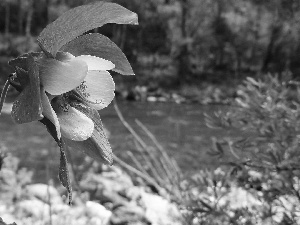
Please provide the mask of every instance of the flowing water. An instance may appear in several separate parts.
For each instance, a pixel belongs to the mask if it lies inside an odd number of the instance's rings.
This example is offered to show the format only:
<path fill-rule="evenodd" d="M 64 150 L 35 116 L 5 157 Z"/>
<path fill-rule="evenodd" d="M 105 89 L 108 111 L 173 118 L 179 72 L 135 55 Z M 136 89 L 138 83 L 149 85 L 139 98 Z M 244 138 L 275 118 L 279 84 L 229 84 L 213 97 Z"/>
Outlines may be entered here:
<path fill-rule="evenodd" d="M 200 168 L 210 167 L 215 165 L 216 160 L 206 153 L 211 146 L 211 137 L 216 136 L 225 135 L 224 131 L 213 130 L 206 127 L 203 113 L 211 114 L 223 106 L 204 106 L 196 104 L 155 103 L 127 102 L 121 102 L 119 105 L 120 110 L 127 121 L 134 129 L 147 143 L 151 143 L 145 134 L 135 122 L 136 118 L 145 125 L 154 135 L 170 156 L 175 158 L 181 168 L 185 171 L 193 171 Z M 20 158 L 20 165 L 36 171 L 35 172 L 39 178 L 38 174 L 43 175 L 46 168 L 50 168 L 57 169 L 59 153 L 58 148 L 48 133 L 43 125 L 37 122 L 28 124 L 18 125 L 13 123 L 9 114 L 3 113 L 0 118 L 0 149 L 6 149 L 19 158 Z M 101 110 L 100 113 L 102 120 L 109 133 L 110 140 L 114 153 L 122 157 L 126 160 L 127 155 L 127 151 L 136 151 L 131 134 L 128 131 L 122 124 L 117 115 L 112 104 L 108 108 Z M 75 163 L 75 165 L 78 158 L 83 158 L 82 155 L 76 152 Z"/>

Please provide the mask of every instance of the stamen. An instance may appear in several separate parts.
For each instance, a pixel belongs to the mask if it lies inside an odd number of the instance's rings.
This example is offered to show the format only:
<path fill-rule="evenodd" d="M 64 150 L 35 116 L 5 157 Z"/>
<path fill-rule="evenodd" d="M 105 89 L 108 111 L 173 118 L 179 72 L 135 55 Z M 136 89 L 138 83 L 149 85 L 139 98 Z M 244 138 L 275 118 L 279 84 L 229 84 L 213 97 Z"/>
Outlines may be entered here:
<path fill-rule="evenodd" d="M 96 100 L 95 102 L 93 101 L 88 100 L 87 98 L 90 97 L 90 94 L 86 92 L 87 87 L 86 82 L 87 81 L 83 81 L 76 89 L 75 94 L 76 92 L 76 96 L 74 96 L 77 100 L 85 102 L 91 104 L 101 104 L 102 102 L 102 100 Z"/>
<path fill-rule="evenodd" d="M 90 94 L 86 92 L 87 87 L 86 82 L 87 81 L 83 81 L 76 89 L 83 97 L 87 98 L 91 95 Z"/>
<path fill-rule="evenodd" d="M 54 105 L 56 105 L 59 110 L 64 112 L 68 112 L 70 107 L 70 104 L 68 102 L 68 94 L 63 94 L 63 95 L 54 99 L 54 103 L 55 101 Z"/>

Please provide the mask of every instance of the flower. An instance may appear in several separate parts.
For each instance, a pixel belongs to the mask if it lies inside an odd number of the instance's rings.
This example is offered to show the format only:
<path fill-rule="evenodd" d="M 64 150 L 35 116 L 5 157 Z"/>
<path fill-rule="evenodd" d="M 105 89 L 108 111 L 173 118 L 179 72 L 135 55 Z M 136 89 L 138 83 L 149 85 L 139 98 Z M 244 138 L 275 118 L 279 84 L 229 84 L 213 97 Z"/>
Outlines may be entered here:
<path fill-rule="evenodd" d="M 45 125 L 48 131 L 60 147 L 61 153 L 61 165 L 62 171 L 66 171 L 66 160 L 63 156 L 65 145 L 80 150 L 95 159 L 104 160 L 105 163 L 112 164 L 113 155 L 102 124 L 98 111 L 108 105 L 114 97 L 115 86 L 113 80 L 108 71 L 108 69 L 123 75 L 135 75 L 125 55 L 120 48 L 107 37 L 97 33 L 86 34 L 88 31 L 109 23 L 138 25 L 138 19 L 137 14 L 115 3 L 97 1 L 92 3 L 76 7 L 67 11 L 47 26 L 38 36 L 37 41 L 42 51 L 37 53 L 33 52 L 24 54 L 10 61 L 9 65 L 15 69 L 15 73 L 8 78 L 9 83 L 20 93 L 13 104 L 12 115 L 13 120 L 19 124 L 39 121 Z M 61 179 L 64 186 L 66 176 Z"/>
<path fill-rule="evenodd" d="M 82 141 L 88 139 L 92 134 L 94 130 L 94 121 L 76 108 L 77 104 L 82 103 L 89 107 L 99 110 L 104 108 L 110 104 L 114 97 L 115 84 L 110 74 L 107 70 L 112 70 L 115 66 L 112 62 L 98 57 L 87 55 L 82 55 L 76 57 L 69 53 L 65 52 L 58 52 L 55 59 L 48 58 L 44 55 L 37 60 L 41 87 L 41 100 L 43 109 L 42 114 L 47 118 L 55 125 L 58 139 L 62 136 L 74 141 Z"/>

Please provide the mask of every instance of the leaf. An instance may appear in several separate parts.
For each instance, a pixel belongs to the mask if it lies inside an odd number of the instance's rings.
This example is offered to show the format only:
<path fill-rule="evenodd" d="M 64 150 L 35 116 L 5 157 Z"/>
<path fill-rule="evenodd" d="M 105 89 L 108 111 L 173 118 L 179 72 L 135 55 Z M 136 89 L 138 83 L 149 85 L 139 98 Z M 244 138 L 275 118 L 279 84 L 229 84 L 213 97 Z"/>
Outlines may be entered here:
<path fill-rule="evenodd" d="M 28 84 L 29 86 L 30 81 L 29 77 L 29 73 L 23 69 L 19 67 L 16 67 L 16 72 L 18 81 L 19 81 L 22 88 L 23 90 Z"/>
<path fill-rule="evenodd" d="M 76 106 L 72 106 L 74 107 L 85 114 L 90 118 L 92 119 L 95 125 L 95 128 L 93 133 L 91 137 L 84 141 L 74 141 L 64 138 L 65 143 L 72 148 L 82 151 L 89 156 L 94 159 L 102 161 L 107 164 L 112 165 L 113 161 L 113 157 L 111 147 L 106 136 L 103 125 L 101 121 L 100 116 L 97 111 L 91 108 L 82 105 L 78 105 Z"/>
<path fill-rule="evenodd" d="M 57 143 L 59 144 L 60 140 L 56 137 L 58 136 L 57 133 L 55 125 L 48 119 L 45 117 L 38 122 L 40 122 L 46 126 L 47 128 L 47 130 Z"/>
<path fill-rule="evenodd" d="M 42 31 L 37 40 L 39 44 L 43 51 L 55 57 L 58 50 L 64 45 L 75 38 L 92 29 L 103 26 L 103 25 L 108 23 L 127 24 L 138 24 L 138 18 L 136 14 L 119 5 L 114 3 L 104 2 L 95 2 L 90 4 L 77 7 L 72 9 L 68 11 L 62 15 L 52 23 L 50 24 Z"/>
<path fill-rule="evenodd" d="M 59 178 L 61 182 L 62 185 L 67 189 L 69 196 L 69 205 L 73 204 L 72 203 L 72 188 L 70 182 L 69 172 L 68 167 L 67 160 L 65 152 L 65 148 L 67 147 L 61 140 L 59 144 L 60 150 L 60 159 L 59 174 Z"/>
<path fill-rule="evenodd" d="M 16 123 L 22 124 L 20 123 L 26 123 L 39 120 L 43 118 L 42 113 L 42 108 L 40 92 L 40 84 L 38 68 L 37 64 L 34 62 L 34 58 L 30 55 L 27 59 L 28 69 L 29 82 L 25 87 L 13 104 L 12 111 L 11 115 L 13 119 Z M 22 71 L 22 73 L 25 77 L 25 71 Z"/>
<path fill-rule="evenodd" d="M 15 68 L 18 67 L 26 71 L 28 71 L 29 68 L 28 67 L 27 58 L 30 56 L 34 57 L 32 58 L 36 58 L 40 56 L 41 56 L 42 52 L 33 52 L 29 53 L 26 53 L 16 58 L 9 61 L 8 64 L 13 67 Z"/>
<path fill-rule="evenodd" d="M 71 41 L 62 47 L 60 51 L 68 52 L 75 56 L 84 55 L 90 55 L 99 57 L 110 61 L 115 64 L 115 68 L 112 70 L 124 75 L 134 75 L 132 68 L 125 55 L 119 47 L 107 37 L 103 35 L 95 33 L 91 33 L 93 34 L 82 35 Z"/>

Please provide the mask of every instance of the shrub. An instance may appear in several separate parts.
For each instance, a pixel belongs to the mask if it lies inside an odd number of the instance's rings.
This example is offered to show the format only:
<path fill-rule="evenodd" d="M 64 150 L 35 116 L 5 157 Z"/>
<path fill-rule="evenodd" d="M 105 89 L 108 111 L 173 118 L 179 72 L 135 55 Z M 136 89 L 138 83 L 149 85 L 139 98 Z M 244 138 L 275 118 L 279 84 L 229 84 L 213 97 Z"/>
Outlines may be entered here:
<path fill-rule="evenodd" d="M 203 210 L 197 213 L 192 213 L 194 221 L 197 220 L 199 225 L 205 221 L 212 220 L 211 224 L 296 224 L 300 222 L 300 188 L 299 184 L 300 168 L 299 164 L 300 154 L 299 148 L 300 112 L 300 94 L 299 83 L 291 80 L 289 73 L 282 77 L 268 75 L 259 80 L 248 78 L 238 87 L 236 103 L 226 111 L 216 112 L 214 116 L 206 116 L 207 125 L 211 128 L 218 129 L 222 128 L 230 131 L 231 136 L 220 139 L 213 139 L 214 148 L 209 153 L 222 160 L 229 168 L 221 180 L 226 176 L 227 183 L 222 182 L 214 176 L 202 175 L 194 187 L 201 185 L 207 187 L 204 193 L 210 198 L 204 198 L 198 195 L 191 206 Z M 235 208 L 230 198 L 232 192 L 240 206 Z M 243 195 L 247 204 L 243 205 L 242 200 L 238 200 L 238 195 Z M 209 188 L 214 190 L 214 194 L 208 196 Z"/>

